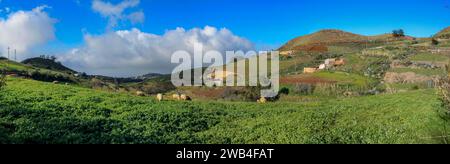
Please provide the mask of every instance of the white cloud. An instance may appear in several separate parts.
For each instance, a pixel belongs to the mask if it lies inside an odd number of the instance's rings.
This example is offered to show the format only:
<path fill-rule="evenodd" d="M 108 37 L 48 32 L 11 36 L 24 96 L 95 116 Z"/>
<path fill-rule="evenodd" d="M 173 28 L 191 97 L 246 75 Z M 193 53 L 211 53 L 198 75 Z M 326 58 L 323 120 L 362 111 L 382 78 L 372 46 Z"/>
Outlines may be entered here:
<path fill-rule="evenodd" d="M 204 28 L 195 28 L 187 31 L 183 28 L 167 31 L 162 35 L 158 35 L 141 32 L 140 30 L 136 29 L 112 32 L 97 36 L 85 35 L 85 46 L 74 50 L 59 59 L 65 64 L 80 71 L 92 74 L 99 74 L 113 76 L 133 76 L 148 73 L 170 73 L 175 65 L 170 64 L 171 55 L 178 50 L 185 50 L 193 54 L 193 48 L 195 44 L 203 44 L 204 51 L 215 50 L 222 52 L 233 50 L 240 50 L 247 51 L 253 49 L 253 44 L 247 40 L 237 36 L 227 29 L 219 29 L 208 26 Z"/>
<path fill-rule="evenodd" d="M 136 12 L 132 13 L 129 15 L 124 14 L 125 10 L 138 6 L 140 2 L 140 0 L 125 0 L 117 4 L 112 4 L 112 3 L 101 0 L 94 0 L 92 4 L 92 9 L 100 14 L 104 17 L 108 18 L 109 19 L 108 26 L 110 28 L 117 26 L 119 21 L 124 20 L 129 20 L 133 22 L 131 23 L 142 23 L 144 18 L 144 14 L 141 10 L 141 12 Z"/>
<path fill-rule="evenodd" d="M 139 12 L 134 12 L 127 16 L 127 17 L 133 24 L 142 23 L 143 23 L 145 19 L 145 15 L 143 11 L 137 11 Z"/>
<path fill-rule="evenodd" d="M 49 6 L 40 6 L 29 11 L 18 11 L 10 14 L 6 19 L 0 18 L 0 53 L 1 51 L 4 55 L 7 47 L 11 47 L 12 49 L 16 49 L 18 53 L 26 53 L 32 48 L 36 46 L 44 44 L 51 40 L 55 39 L 55 30 L 54 25 L 57 21 L 51 17 L 43 10 Z"/>

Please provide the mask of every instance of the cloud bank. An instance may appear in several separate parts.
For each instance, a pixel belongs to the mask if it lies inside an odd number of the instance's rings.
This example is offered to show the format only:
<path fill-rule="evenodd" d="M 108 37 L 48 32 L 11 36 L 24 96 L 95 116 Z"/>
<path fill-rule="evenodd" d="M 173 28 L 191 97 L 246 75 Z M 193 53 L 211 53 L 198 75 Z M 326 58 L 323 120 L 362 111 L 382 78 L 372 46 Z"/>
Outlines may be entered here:
<path fill-rule="evenodd" d="M 56 22 L 56 20 L 50 17 L 44 10 L 48 6 L 40 6 L 29 11 L 19 11 L 11 13 L 6 19 L 0 18 L 0 51 L 5 57 L 7 52 L 7 47 L 11 47 L 11 49 L 16 49 L 18 54 L 23 54 L 29 52 L 31 48 L 40 45 L 44 44 L 51 40 L 55 39 L 55 30 L 54 25 Z"/>
<path fill-rule="evenodd" d="M 171 55 L 175 52 L 180 50 L 184 50 L 193 54 L 194 44 L 203 44 L 204 51 L 215 50 L 222 52 L 233 50 L 240 50 L 247 51 L 253 49 L 253 44 L 249 41 L 241 37 L 235 35 L 227 29 L 219 29 L 207 26 L 203 28 L 195 28 L 188 30 L 181 28 L 167 31 L 162 35 L 157 35 L 143 32 L 137 29 L 112 32 L 97 36 L 89 35 L 84 35 L 85 45 L 79 48 L 71 50 L 67 55 L 60 57 L 60 61 L 69 66 L 78 70 L 92 74 L 97 74 L 113 76 L 127 77 L 151 73 L 170 73 L 176 65 L 170 64 Z"/>

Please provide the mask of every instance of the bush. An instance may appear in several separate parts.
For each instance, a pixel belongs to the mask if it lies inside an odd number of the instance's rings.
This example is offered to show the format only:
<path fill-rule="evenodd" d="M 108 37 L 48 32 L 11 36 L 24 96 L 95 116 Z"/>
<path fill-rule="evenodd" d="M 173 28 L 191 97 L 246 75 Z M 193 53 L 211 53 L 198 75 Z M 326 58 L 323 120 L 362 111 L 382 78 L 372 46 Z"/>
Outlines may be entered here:
<path fill-rule="evenodd" d="M 279 94 L 282 95 L 280 94 L 289 95 L 290 91 L 289 88 L 284 87 L 280 89 Z"/>
<path fill-rule="evenodd" d="M 393 33 L 392 33 L 394 37 L 404 37 L 405 35 L 404 30 L 403 29 L 399 29 L 397 30 L 393 30 Z"/>

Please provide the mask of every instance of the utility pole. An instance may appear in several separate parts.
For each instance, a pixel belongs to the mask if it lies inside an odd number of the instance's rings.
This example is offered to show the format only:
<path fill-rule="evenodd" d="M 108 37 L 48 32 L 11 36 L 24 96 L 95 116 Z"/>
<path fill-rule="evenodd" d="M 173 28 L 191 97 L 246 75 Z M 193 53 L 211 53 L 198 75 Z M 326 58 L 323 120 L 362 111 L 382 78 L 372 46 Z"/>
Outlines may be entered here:
<path fill-rule="evenodd" d="M 10 47 L 8 47 L 8 60 L 10 57 Z"/>

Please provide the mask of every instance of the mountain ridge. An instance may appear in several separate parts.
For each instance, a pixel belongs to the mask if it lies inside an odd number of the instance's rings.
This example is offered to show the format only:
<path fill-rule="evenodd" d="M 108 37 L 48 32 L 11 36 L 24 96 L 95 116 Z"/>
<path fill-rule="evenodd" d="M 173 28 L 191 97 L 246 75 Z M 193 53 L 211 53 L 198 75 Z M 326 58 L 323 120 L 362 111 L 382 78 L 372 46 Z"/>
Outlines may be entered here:
<path fill-rule="evenodd" d="M 369 36 L 358 34 L 337 29 L 324 29 L 313 33 L 302 36 L 297 37 L 289 41 L 281 47 L 280 46 L 279 50 L 284 51 L 298 49 L 302 49 L 301 46 L 316 45 L 326 45 L 344 43 L 364 43 L 374 41 L 386 41 L 402 39 L 412 40 L 416 37 L 407 36 L 399 37 L 395 37 L 391 34 L 384 34 Z"/>

